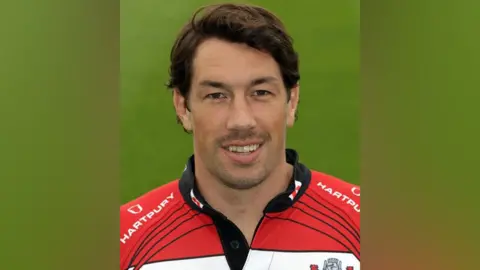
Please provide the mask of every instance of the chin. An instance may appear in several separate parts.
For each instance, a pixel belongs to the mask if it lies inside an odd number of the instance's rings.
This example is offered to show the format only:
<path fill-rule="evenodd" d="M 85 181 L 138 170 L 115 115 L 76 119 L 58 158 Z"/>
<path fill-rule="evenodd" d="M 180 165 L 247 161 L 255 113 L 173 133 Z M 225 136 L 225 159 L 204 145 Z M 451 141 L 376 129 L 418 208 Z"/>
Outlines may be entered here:
<path fill-rule="evenodd" d="M 258 172 L 252 172 L 252 168 L 239 169 L 237 168 L 233 174 L 231 173 L 227 173 L 220 178 L 223 183 L 230 188 L 240 190 L 247 190 L 258 186 L 264 182 L 266 178 L 266 174 L 260 171 Z"/>
<path fill-rule="evenodd" d="M 224 179 L 222 182 L 228 187 L 232 189 L 239 190 L 247 190 L 252 189 L 258 186 L 262 183 L 263 183 L 264 179 Z"/>

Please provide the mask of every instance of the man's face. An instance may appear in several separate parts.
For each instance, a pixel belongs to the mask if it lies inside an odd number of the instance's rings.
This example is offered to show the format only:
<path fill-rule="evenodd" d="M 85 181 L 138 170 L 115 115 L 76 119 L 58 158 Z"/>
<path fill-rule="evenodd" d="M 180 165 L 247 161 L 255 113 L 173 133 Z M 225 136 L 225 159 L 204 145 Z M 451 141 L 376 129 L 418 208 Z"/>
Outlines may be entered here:
<path fill-rule="evenodd" d="M 177 113 L 186 129 L 193 131 L 194 150 L 196 157 L 196 166 L 200 166 L 228 187 L 236 189 L 248 189 L 258 185 L 274 170 L 285 161 L 286 127 L 293 125 L 295 112 L 298 101 L 299 88 L 292 89 L 289 103 L 278 65 L 271 56 L 244 45 L 231 43 L 215 39 L 210 39 L 199 45 L 193 65 L 193 75 L 190 93 L 188 97 L 189 111 L 185 108 L 184 98 L 176 91 L 174 101 Z"/>

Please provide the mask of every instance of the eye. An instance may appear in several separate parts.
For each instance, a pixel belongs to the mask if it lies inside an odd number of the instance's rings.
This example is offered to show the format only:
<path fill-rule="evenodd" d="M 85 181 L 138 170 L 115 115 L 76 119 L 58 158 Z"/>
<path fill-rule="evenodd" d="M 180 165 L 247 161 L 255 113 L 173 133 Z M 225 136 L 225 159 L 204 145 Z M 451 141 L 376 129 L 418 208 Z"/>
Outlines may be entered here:
<path fill-rule="evenodd" d="M 253 95 L 256 96 L 267 96 L 273 94 L 269 91 L 265 90 L 258 90 L 254 91 Z"/>
<path fill-rule="evenodd" d="M 219 93 L 213 93 L 209 94 L 204 98 L 209 99 L 217 100 L 226 98 L 226 95 L 222 93 L 218 92 Z"/>

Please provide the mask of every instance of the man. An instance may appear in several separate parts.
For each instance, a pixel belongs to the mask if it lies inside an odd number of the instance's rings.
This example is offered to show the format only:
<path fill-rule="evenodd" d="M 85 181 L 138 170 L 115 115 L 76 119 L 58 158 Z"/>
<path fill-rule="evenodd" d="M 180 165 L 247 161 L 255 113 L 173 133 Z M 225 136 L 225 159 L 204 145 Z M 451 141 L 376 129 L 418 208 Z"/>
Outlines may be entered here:
<path fill-rule="evenodd" d="M 291 41 L 279 19 L 265 9 L 248 5 L 224 4 L 201 9 L 183 29 L 172 48 L 169 86 L 173 92 L 173 102 L 178 120 L 185 130 L 192 134 L 194 151 L 180 179 L 160 187 L 121 207 L 120 250 L 121 269 L 165 270 L 256 270 L 271 269 L 275 270 L 332 269 L 360 270 L 360 234 L 359 230 L 360 204 L 360 191 L 358 187 L 322 173 L 311 170 L 299 162 L 297 151 L 286 149 L 286 128 L 294 125 L 299 97 L 299 79 L 298 58 Z"/>

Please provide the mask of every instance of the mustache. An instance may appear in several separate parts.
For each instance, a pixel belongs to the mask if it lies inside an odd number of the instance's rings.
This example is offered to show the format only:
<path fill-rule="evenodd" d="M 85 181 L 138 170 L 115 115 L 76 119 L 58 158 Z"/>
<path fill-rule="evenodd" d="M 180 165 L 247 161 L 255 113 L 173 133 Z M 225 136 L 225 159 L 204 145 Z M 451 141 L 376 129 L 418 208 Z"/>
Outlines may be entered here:
<path fill-rule="evenodd" d="M 253 139 L 258 139 L 264 141 L 269 141 L 271 138 L 270 134 L 269 134 L 265 132 L 258 132 L 251 130 L 233 130 L 228 134 L 222 137 L 217 140 L 218 145 L 223 145 L 229 142 L 230 141 L 243 141 Z"/>

